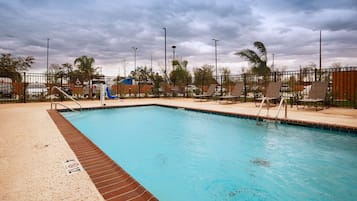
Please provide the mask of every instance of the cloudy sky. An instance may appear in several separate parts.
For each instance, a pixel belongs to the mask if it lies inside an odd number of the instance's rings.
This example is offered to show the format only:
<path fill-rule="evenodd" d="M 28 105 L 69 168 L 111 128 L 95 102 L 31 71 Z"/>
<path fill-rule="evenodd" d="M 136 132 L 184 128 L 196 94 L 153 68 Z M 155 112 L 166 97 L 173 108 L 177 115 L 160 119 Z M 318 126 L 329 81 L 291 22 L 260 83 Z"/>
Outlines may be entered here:
<path fill-rule="evenodd" d="M 172 45 L 176 46 L 176 58 L 188 60 L 190 69 L 207 64 L 215 65 L 213 38 L 217 39 L 218 67 L 229 67 L 234 74 L 242 72 L 242 68 L 247 67 L 248 63 L 233 53 L 248 48 L 253 49 L 253 41 L 261 41 L 265 44 L 268 51 L 268 64 L 272 65 L 274 53 L 274 67 L 287 70 L 293 70 L 311 63 L 319 64 L 319 31 L 322 30 L 322 64 L 324 68 L 336 63 L 357 66 L 357 0 L 219 0 L 215 1 L 205 0 L 75 0 L 10 0 L 0 0 L 0 53 L 10 53 L 15 56 L 35 56 L 36 62 L 30 71 L 35 72 L 45 72 L 46 66 L 46 54 L 47 38 L 49 38 L 49 64 L 72 63 L 77 56 L 85 55 L 95 57 L 95 66 L 102 66 L 102 72 L 107 75 L 112 75 L 128 73 L 134 68 L 134 51 L 131 47 L 137 47 L 137 65 L 150 67 L 152 62 L 154 71 L 161 71 L 164 67 L 164 32 L 163 27 L 167 27 L 167 47 L 168 71 L 170 68 L 169 61 L 172 57 Z"/>

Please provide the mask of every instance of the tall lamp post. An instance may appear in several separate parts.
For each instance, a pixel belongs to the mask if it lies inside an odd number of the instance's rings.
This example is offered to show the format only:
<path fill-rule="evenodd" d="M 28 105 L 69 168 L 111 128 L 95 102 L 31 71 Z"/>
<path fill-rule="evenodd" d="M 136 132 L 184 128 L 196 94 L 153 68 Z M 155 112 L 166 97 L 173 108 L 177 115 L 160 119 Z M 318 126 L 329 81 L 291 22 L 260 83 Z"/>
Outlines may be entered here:
<path fill-rule="evenodd" d="M 275 54 L 273 52 L 272 56 L 273 60 L 272 65 L 272 70 L 274 73 L 274 64 Z"/>
<path fill-rule="evenodd" d="M 217 61 L 217 41 L 220 41 L 216 39 L 211 39 L 214 41 L 215 49 L 215 64 L 216 76 L 216 80 L 218 84 L 218 76 Z"/>
<path fill-rule="evenodd" d="M 132 47 L 132 48 L 134 51 L 134 70 L 136 73 L 136 67 L 137 69 L 136 62 L 136 52 L 138 48 L 136 47 Z"/>
<path fill-rule="evenodd" d="M 166 42 L 166 27 L 163 27 L 164 31 L 164 36 L 165 48 L 164 46 L 165 52 L 165 65 L 164 74 L 166 80 L 167 63 L 167 57 Z"/>
<path fill-rule="evenodd" d="M 173 62 L 175 59 L 175 50 L 176 46 L 174 44 L 172 47 L 173 51 L 173 55 L 172 64 L 172 68 L 175 68 L 174 67 L 174 62 Z M 174 70 L 175 69 L 173 69 L 173 70 Z"/>
<path fill-rule="evenodd" d="M 138 84 L 139 98 L 140 96 L 140 84 L 139 81 L 140 83 L 140 78 L 137 74 L 138 72 L 137 73 L 136 58 L 136 52 L 138 48 L 136 47 L 132 47 L 132 48 L 134 51 L 134 69 L 136 76 L 138 76 Z"/>
<path fill-rule="evenodd" d="M 320 42 L 319 46 L 320 44 L 319 48 L 320 46 L 319 53 L 319 81 L 321 81 L 321 71 L 322 61 L 322 57 L 321 48 L 322 50 L 321 43 L 322 42 L 321 35 L 321 29 L 320 31 Z"/>
<path fill-rule="evenodd" d="M 46 66 L 46 70 L 47 68 L 46 75 L 46 82 L 48 85 L 48 74 L 49 70 L 48 72 L 49 68 L 48 70 L 49 64 L 48 66 L 49 60 L 49 40 L 51 39 L 47 38 L 47 57 L 46 61 L 47 59 Z"/>
<path fill-rule="evenodd" d="M 175 50 L 176 46 L 174 45 L 172 46 L 173 52 L 173 60 L 175 60 Z"/>

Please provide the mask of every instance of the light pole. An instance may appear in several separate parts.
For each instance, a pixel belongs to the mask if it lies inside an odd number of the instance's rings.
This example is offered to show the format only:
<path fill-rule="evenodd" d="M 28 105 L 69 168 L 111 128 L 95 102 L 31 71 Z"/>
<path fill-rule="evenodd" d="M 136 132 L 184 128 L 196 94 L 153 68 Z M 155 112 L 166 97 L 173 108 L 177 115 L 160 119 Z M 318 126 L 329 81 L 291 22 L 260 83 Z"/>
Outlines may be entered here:
<path fill-rule="evenodd" d="M 175 54 L 175 50 L 176 46 L 174 44 L 172 47 L 173 51 L 173 55 L 172 64 L 172 68 L 174 71 L 174 66 Z"/>
<path fill-rule="evenodd" d="M 218 76 L 217 61 L 217 41 L 220 41 L 216 39 L 211 39 L 214 41 L 215 49 L 215 64 L 216 76 L 216 80 L 218 84 Z"/>
<path fill-rule="evenodd" d="M 173 52 L 173 60 L 175 60 L 175 50 L 176 46 L 174 45 L 172 46 Z"/>
<path fill-rule="evenodd" d="M 151 52 L 150 65 L 152 71 L 152 63 L 153 57 Z"/>
<path fill-rule="evenodd" d="M 321 44 L 322 40 L 321 35 L 321 29 L 320 31 L 320 44 L 319 59 L 319 81 L 321 81 L 321 67 L 322 63 L 321 65 L 322 61 L 322 57 L 321 50 L 322 49 Z"/>
<path fill-rule="evenodd" d="M 132 47 L 132 48 L 134 51 L 134 67 L 135 75 L 138 79 L 138 84 L 137 82 L 138 86 L 138 90 L 139 92 L 138 94 L 140 98 L 140 77 L 137 73 L 139 72 L 137 72 L 136 59 L 136 51 L 139 49 L 136 47 Z"/>
<path fill-rule="evenodd" d="M 274 71 L 274 62 L 275 54 L 273 52 L 272 57 L 273 57 L 272 68 L 273 73 Z"/>
<path fill-rule="evenodd" d="M 136 47 L 132 47 L 132 48 L 134 51 L 134 70 L 136 73 L 136 67 L 137 69 L 136 62 L 136 52 L 138 48 Z"/>
<path fill-rule="evenodd" d="M 167 60 L 166 45 L 166 27 L 162 28 L 164 29 L 164 34 L 165 48 L 164 46 L 165 52 L 165 67 L 164 72 L 165 80 L 166 78 L 167 64 Z"/>
<path fill-rule="evenodd" d="M 47 38 L 47 58 L 46 67 L 47 65 L 46 70 L 47 68 L 46 75 L 46 81 L 47 79 L 46 83 L 48 84 L 48 70 L 49 56 L 49 40 L 51 39 Z"/>

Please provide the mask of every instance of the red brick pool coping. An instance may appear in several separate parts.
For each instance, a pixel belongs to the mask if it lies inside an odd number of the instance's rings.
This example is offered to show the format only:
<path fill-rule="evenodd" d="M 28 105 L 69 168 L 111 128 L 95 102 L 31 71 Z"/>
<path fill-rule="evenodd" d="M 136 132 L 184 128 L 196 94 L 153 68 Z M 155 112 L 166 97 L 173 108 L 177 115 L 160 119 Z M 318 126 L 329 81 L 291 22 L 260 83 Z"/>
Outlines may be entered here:
<path fill-rule="evenodd" d="M 99 191 L 105 200 L 116 201 L 152 201 L 159 200 L 155 197 L 126 172 L 91 141 L 55 110 L 48 110 L 49 115 L 53 120 L 58 128 L 84 168 Z"/>

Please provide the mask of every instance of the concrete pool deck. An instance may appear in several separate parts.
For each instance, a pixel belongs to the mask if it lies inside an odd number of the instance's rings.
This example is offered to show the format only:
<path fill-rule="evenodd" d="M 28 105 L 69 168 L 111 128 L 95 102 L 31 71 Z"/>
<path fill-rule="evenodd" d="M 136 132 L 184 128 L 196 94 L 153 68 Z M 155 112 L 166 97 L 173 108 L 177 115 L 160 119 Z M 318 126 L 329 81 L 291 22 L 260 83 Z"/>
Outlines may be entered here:
<path fill-rule="evenodd" d="M 76 156 L 67 143 L 50 117 L 47 111 L 50 107 L 50 103 L 44 103 L 8 104 L 0 104 L 0 200 L 105 200 L 95 186 L 85 171 L 71 175 L 67 175 L 63 163 L 69 159 L 75 159 Z M 250 115 L 256 115 L 259 109 L 252 103 L 220 104 L 216 101 L 202 102 L 198 102 L 192 99 L 172 98 L 148 99 L 106 100 L 106 106 L 122 106 L 148 104 L 157 104 L 228 113 Z M 336 125 L 344 127 L 357 128 L 357 109 L 331 108 L 319 111 L 312 109 L 307 109 L 297 110 L 296 107 L 291 108 L 288 105 L 288 119 L 296 121 L 307 121 L 307 122 L 328 124 L 332 126 Z M 99 101 L 84 101 L 79 103 L 84 107 L 100 107 Z M 275 116 L 278 107 L 270 108 L 270 115 Z M 64 104 L 76 107 L 75 103 L 69 102 L 65 102 Z M 285 112 L 282 111 L 279 117 L 283 118 Z M 263 109 L 262 116 L 266 115 L 266 109 Z"/>

